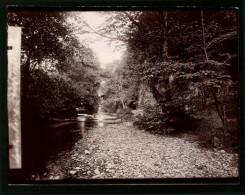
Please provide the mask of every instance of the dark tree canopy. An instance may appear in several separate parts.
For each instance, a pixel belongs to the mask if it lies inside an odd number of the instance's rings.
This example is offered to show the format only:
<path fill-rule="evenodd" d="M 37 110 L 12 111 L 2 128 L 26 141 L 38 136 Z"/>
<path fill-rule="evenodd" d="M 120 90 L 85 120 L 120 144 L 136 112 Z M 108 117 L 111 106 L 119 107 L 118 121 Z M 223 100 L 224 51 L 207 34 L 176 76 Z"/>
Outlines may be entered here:
<path fill-rule="evenodd" d="M 98 79 L 96 76 L 98 69 L 98 65 L 96 58 L 91 50 L 80 43 L 78 39 L 72 35 L 72 30 L 66 22 L 66 12 L 44 11 L 12 11 L 8 13 L 8 26 L 18 26 L 22 27 L 22 57 L 21 61 L 22 75 L 22 93 L 23 115 L 43 117 L 45 118 L 58 116 L 69 117 L 74 117 L 76 113 L 75 108 L 81 107 L 89 112 L 95 112 L 98 106 L 98 98 L 97 89 L 99 86 Z"/>
<path fill-rule="evenodd" d="M 149 87 L 152 94 L 157 102 L 162 114 L 160 127 L 170 127 L 175 120 L 186 120 L 186 117 L 192 117 L 192 114 L 198 114 L 202 108 L 215 109 L 220 117 L 226 131 L 231 129 L 227 118 L 230 112 L 237 112 L 238 94 L 238 86 L 237 81 L 238 77 L 238 53 L 237 10 L 233 9 L 227 10 L 179 10 L 145 11 L 125 11 L 117 13 L 107 20 L 108 24 L 104 31 L 105 33 L 109 33 L 111 37 L 117 37 L 119 41 L 124 41 L 127 46 L 127 53 L 124 62 L 124 67 L 130 75 L 136 78 L 135 83 L 143 83 Z M 132 86 L 132 80 L 128 81 Z"/>

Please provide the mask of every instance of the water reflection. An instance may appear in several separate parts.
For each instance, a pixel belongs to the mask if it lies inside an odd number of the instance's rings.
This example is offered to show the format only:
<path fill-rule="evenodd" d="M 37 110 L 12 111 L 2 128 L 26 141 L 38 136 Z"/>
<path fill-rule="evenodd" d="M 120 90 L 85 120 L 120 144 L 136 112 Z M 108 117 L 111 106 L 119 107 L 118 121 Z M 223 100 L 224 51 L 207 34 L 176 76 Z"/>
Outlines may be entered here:
<path fill-rule="evenodd" d="M 50 160 L 55 161 L 62 153 L 70 151 L 73 147 L 76 142 L 82 138 L 86 137 L 85 135 L 88 130 L 95 127 L 98 123 L 92 120 L 88 120 L 85 122 L 78 122 L 76 121 L 67 123 L 61 122 L 54 122 L 46 124 L 42 123 L 35 123 L 33 124 L 29 122 L 27 125 L 23 125 L 22 131 L 23 139 L 22 141 L 23 145 L 23 168 L 18 176 L 16 172 L 10 173 L 10 181 L 24 180 L 28 178 L 32 175 L 36 173 L 41 176 L 45 173 L 45 168 Z"/>
<path fill-rule="evenodd" d="M 83 138 L 85 133 L 85 121 L 80 121 L 82 122 L 77 122 L 77 128 L 80 130 L 81 138 Z"/>
<path fill-rule="evenodd" d="M 104 116 L 101 114 L 100 113 L 97 117 L 98 121 L 98 127 L 102 128 L 103 126 L 104 128 Z"/>

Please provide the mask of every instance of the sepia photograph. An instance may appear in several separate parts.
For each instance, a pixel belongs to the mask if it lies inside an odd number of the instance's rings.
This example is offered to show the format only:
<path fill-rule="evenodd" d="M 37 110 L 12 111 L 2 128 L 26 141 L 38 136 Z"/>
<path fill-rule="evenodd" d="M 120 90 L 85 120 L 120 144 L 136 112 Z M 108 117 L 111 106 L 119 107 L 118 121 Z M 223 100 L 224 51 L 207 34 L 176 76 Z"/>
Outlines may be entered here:
<path fill-rule="evenodd" d="M 198 8 L 106 10 L 75 10 L 27 9 L 20 7 L 9 6 L 7 10 L 7 55 L 8 65 L 7 92 L 8 120 L 8 182 L 17 184 L 47 181 L 87 182 L 85 181 L 122 181 L 147 180 L 184 179 L 214 181 L 225 179 L 239 183 L 239 59 L 238 8 L 202 9 Z"/>

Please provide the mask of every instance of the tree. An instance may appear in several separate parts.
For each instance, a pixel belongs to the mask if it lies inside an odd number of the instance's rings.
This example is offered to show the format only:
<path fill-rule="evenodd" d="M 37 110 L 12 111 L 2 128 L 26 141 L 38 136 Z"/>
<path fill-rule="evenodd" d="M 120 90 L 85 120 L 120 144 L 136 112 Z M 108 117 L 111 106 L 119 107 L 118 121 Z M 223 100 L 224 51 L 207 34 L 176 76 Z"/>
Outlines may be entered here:
<path fill-rule="evenodd" d="M 118 34 L 118 38 L 126 42 L 129 55 L 127 60 L 129 69 L 139 79 L 149 86 L 153 95 L 165 115 L 166 126 L 176 118 L 180 118 L 186 114 L 190 116 L 191 112 L 198 111 L 196 108 L 200 105 L 196 97 L 197 102 L 188 102 L 187 99 L 196 96 L 203 99 L 211 105 L 215 105 L 218 114 L 223 123 L 225 131 L 228 128 L 225 120 L 224 101 L 220 100 L 230 96 L 225 89 L 233 87 L 232 93 L 237 89 L 236 84 L 231 79 L 231 70 L 238 65 L 234 62 L 230 62 L 237 58 L 237 23 L 236 10 L 189 10 L 185 11 L 181 10 L 169 10 L 167 11 L 139 11 L 135 12 L 131 11 L 118 13 L 114 18 L 109 20 L 109 24 L 105 31 L 115 35 Z M 203 86 L 207 89 L 205 95 L 201 98 L 197 95 Z M 234 50 L 231 49 L 230 45 L 236 46 Z M 183 83 L 188 83 L 184 87 Z M 193 103 L 189 109 L 189 104 Z"/>
<path fill-rule="evenodd" d="M 8 11 L 8 25 L 13 26 L 22 26 L 22 52 L 21 59 L 22 87 L 22 115 L 27 119 L 35 116 L 45 118 L 53 116 L 71 117 L 76 115 L 75 108 L 82 105 L 89 112 L 96 112 L 98 105 L 98 96 L 97 91 L 99 84 L 96 75 L 98 68 L 96 58 L 90 49 L 81 44 L 76 37 L 72 34 L 73 30 L 66 21 L 67 15 L 65 12 L 33 11 Z"/>

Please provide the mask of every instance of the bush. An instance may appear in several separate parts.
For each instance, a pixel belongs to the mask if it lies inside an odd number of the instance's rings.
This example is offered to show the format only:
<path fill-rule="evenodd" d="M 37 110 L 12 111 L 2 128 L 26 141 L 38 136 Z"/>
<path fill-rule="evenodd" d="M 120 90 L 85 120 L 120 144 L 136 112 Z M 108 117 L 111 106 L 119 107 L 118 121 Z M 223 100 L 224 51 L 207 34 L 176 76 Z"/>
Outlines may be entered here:
<path fill-rule="evenodd" d="M 158 106 L 147 106 L 144 111 L 143 115 L 139 115 L 138 114 L 137 119 L 134 123 L 134 125 L 141 129 L 142 129 L 156 133 L 163 134 L 169 133 L 173 131 L 174 129 L 170 127 L 166 127 L 166 121 L 167 119 L 164 113 L 162 112 L 160 107 Z"/>
<path fill-rule="evenodd" d="M 133 114 L 131 109 L 130 108 L 126 108 L 124 109 L 119 109 L 117 112 L 117 117 L 122 119 L 124 121 L 129 121 L 133 119 Z"/>
<path fill-rule="evenodd" d="M 211 109 L 207 112 L 208 111 L 202 111 L 202 113 L 198 122 L 197 133 L 199 141 L 200 146 L 202 146 L 206 148 L 213 148 L 236 151 L 236 145 L 239 143 L 238 134 L 233 134 L 225 133 L 223 129 L 221 121 L 217 113 L 216 113 L 214 108 L 209 108 Z"/>
<path fill-rule="evenodd" d="M 144 129 L 155 133 L 164 134 L 179 134 L 185 131 L 188 131 L 196 128 L 197 123 L 196 119 L 188 115 L 187 115 L 179 110 L 174 110 L 171 112 L 168 111 L 164 112 L 162 111 L 160 106 L 156 105 L 154 106 L 150 105 L 152 106 L 147 106 L 144 110 L 143 115 L 139 115 L 138 114 L 137 119 L 134 123 L 134 125 L 141 129 Z"/>
<path fill-rule="evenodd" d="M 106 100 L 103 104 L 102 110 L 103 112 L 112 113 L 116 113 L 117 111 L 120 107 L 120 102 L 116 101 L 111 101 L 111 99 Z"/>

